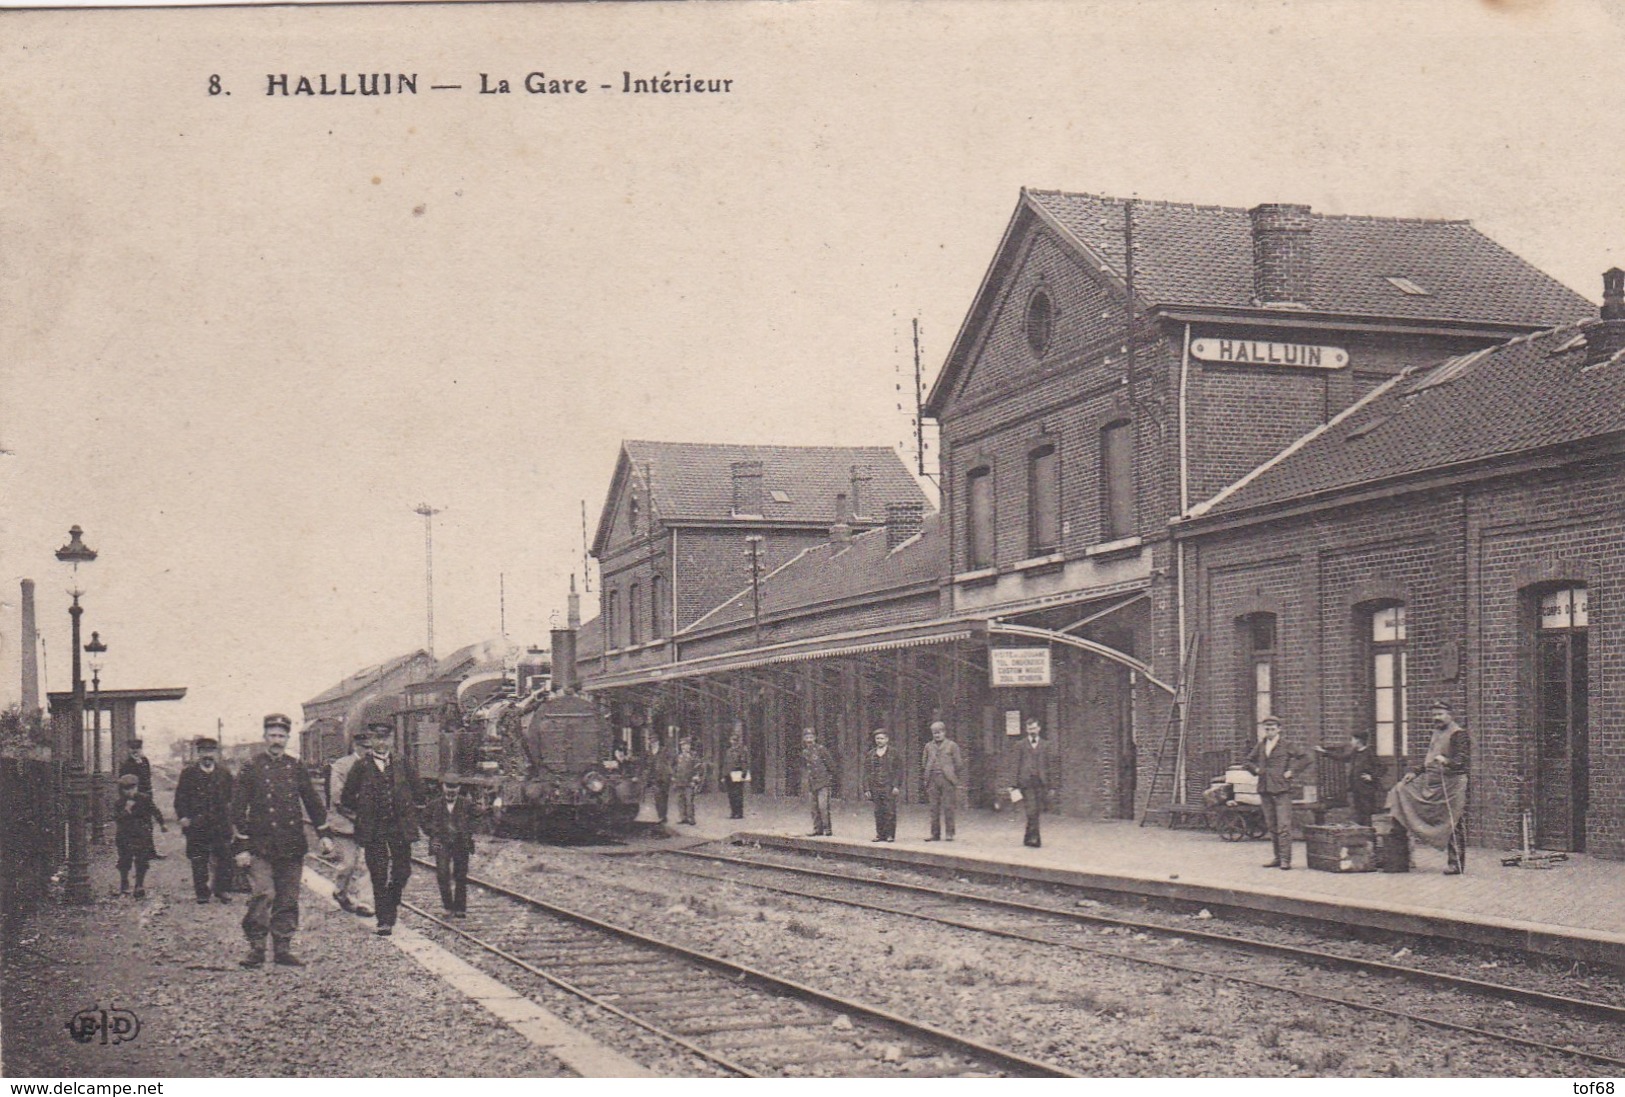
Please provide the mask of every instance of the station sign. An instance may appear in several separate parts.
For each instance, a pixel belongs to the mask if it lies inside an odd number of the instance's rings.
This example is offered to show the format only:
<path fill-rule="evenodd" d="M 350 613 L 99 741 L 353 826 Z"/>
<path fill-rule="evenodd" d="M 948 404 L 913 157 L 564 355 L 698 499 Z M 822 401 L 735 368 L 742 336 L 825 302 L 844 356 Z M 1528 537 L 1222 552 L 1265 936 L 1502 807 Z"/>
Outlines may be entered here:
<path fill-rule="evenodd" d="M 1051 652 L 1048 647 L 1018 648 L 1002 648 L 997 647 L 989 649 L 990 667 L 990 686 L 994 688 L 1011 687 L 1047 687 L 1052 684 L 1051 665 Z"/>
<path fill-rule="evenodd" d="M 1341 347 L 1224 338 L 1204 337 L 1191 341 L 1191 355 L 1199 360 L 1229 364 L 1267 365 L 1304 368 L 1339 369 L 1349 365 L 1349 352 Z"/>

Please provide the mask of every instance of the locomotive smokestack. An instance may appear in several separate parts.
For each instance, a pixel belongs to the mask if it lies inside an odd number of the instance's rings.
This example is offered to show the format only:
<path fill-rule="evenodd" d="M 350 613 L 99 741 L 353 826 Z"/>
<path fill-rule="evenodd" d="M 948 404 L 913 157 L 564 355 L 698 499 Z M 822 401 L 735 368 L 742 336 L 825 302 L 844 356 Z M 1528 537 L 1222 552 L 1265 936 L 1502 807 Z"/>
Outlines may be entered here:
<path fill-rule="evenodd" d="M 566 628 L 551 630 L 551 653 L 553 689 L 558 692 L 574 689 L 577 683 L 576 664 L 576 643 L 577 635 L 575 629 Z"/>

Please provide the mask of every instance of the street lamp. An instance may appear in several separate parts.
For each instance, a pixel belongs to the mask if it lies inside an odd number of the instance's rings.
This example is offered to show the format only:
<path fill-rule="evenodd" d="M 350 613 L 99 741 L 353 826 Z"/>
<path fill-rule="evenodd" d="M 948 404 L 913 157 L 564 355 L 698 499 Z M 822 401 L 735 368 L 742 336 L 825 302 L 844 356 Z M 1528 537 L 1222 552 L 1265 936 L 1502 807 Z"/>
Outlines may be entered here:
<path fill-rule="evenodd" d="M 99 641 L 99 632 L 93 631 L 91 641 L 84 645 L 84 651 L 91 656 L 93 705 L 92 722 L 92 743 L 90 816 L 92 828 L 92 841 L 98 843 L 105 837 L 105 824 L 104 813 L 106 797 L 106 786 L 101 754 L 101 711 L 99 697 L 99 672 L 101 668 L 99 657 L 107 652 L 107 645 Z"/>
<path fill-rule="evenodd" d="M 86 824 L 89 793 L 84 754 L 84 722 L 85 684 L 82 677 L 80 621 L 83 611 L 79 601 L 82 591 L 78 588 L 77 571 L 79 564 L 94 561 L 98 554 L 83 543 L 81 527 L 75 525 L 70 530 L 70 543 L 56 551 L 56 558 L 73 566 L 74 587 L 69 591 L 73 599 L 69 610 L 72 624 L 72 701 L 70 715 L 73 732 L 71 754 L 66 783 L 66 794 L 68 813 L 68 864 L 64 892 L 65 902 L 89 904 L 92 900 L 89 873 Z"/>

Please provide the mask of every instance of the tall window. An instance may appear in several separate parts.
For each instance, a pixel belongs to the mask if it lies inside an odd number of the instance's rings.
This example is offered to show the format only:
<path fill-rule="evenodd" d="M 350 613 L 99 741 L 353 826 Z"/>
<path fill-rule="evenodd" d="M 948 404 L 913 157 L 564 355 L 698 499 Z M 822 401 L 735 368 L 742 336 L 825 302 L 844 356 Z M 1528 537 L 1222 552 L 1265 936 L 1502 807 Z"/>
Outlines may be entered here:
<path fill-rule="evenodd" d="M 633 647 L 641 642 L 640 616 L 642 611 L 640 584 L 634 583 L 629 587 L 627 608 L 628 628 L 628 644 Z"/>
<path fill-rule="evenodd" d="M 1133 459 L 1133 427 L 1131 422 L 1124 420 L 1109 424 L 1101 431 L 1101 504 L 1103 541 L 1111 541 L 1133 536 L 1136 530 L 1136 507 Z"/>
<path fill-rule="evenodd" d="M 1369 681 L 1368 716 L 1373 745 L 1378 756 L 1388 757 L 1407 752 L 1407 688 L 1408 684 L 1406 615 L 1404 604 L 1395 604 L 1371 610 L 1368 627 Z"/>
<path fill-rule="evenodd" d="M 630 533 L 635 536 L 641 533 L 641 507 L 639 499 L 635 494 L 630 494 L 628 504 L 628 516 Z"/>
<path fill-rule="evenodd" d="M 1262 738 L 1260 723 L 1266 716 L 1275 715 L 1274 667 L 1276 652 L 1276 616 L 1271 613 L 1255 613 L 1242 619 L 1243 643 L 1245 652 L 1243 709 L 1253 738 Z"/>
<path fill-rule="evenodd" d="M 658 639 L 664 636 L 665 606 L 665 582 L 662 575 L 656 574 L 651 578 L 650 617 L 650 626 L 651 638 Z"/>
<path fill-rule="evenodd" d="M 611 590 L 607 594 L 604 618 L 605 646 L 606 650 L 611 650 L 619 646 L 618 618 L 619 600 L 617 591 Z"/>
<path fill-rule="evenodd" d="M 993 487 L 990 467 L 982 466 L 970 471 L 967 475 L 966 547 L 969 569 L 988 568 L 994 564 Z"/>
<path fill-rule="evenodd" d="M 1043 444 L 1029 453 L 1028 482 L 1029 530 L 1029 555 L 1038 556 L 1054 552 L 1060 545 L 1060 490 L 1059 457 L 1054 444 Z"/>
<path fill-rule="evenodd" d="M 1586 811 L 1589 796 L 1588 593 L 1584 585 L 1568 585 L 1539 595 L 1535 654 L 1536 842 L 1544 848 L 1583 851 L 1585 847 Z"/>

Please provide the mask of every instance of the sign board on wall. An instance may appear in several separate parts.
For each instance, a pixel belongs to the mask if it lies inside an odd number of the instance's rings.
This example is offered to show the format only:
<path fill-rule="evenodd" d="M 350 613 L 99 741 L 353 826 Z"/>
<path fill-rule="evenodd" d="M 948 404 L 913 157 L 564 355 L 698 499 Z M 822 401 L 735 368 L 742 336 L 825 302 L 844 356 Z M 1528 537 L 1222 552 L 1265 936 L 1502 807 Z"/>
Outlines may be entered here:
<path fill-rule="evenodd" d="M 1005 710 L 1005 735 L 1010 736 L 1019 736 L 1022 732 L 1022 724 L 1021 711 L 1017 710 Z"/>
<path fill-rule="evenodd" d="M 1328 369 L 1339 369 L 1349 365 L 1349 352 L 1342 347 L 1297 344 L 1238 339 L 1204 337 L 1191 341 L 1191 355 L 1199 360 L 1232 364 L 1266 365 Z"/>
<path fill-rule="evenodd" d="M 991 648 L 989 653 L 990 659 L 990 686 L 994 688 L 1009 687 L 1046 687 L 1051 685 L 1051 653 L 1048 647 L 1017 648 Z"/>

